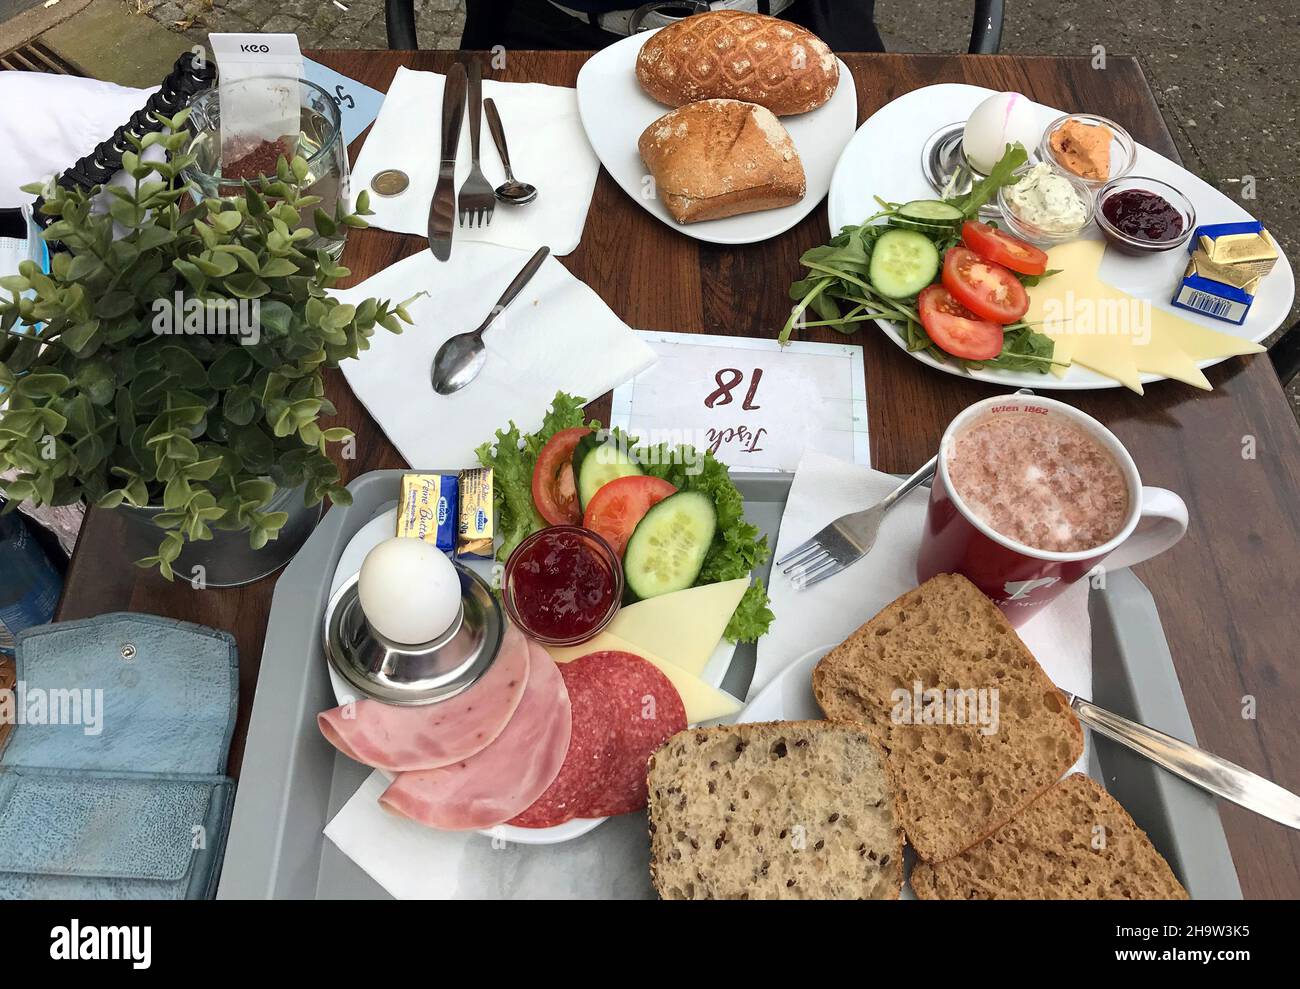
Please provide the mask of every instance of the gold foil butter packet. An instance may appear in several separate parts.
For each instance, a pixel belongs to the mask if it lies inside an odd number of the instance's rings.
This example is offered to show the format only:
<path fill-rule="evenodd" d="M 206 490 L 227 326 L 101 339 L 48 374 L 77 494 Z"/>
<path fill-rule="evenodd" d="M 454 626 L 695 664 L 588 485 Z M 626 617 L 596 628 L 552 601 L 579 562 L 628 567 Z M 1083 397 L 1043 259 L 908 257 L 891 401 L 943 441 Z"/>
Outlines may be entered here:
<path fill-rule="evenodd" d="M 489 559 L 493 556 L 494 534 L 493 473 L 490 468 L 476 468 L 459 471 L 460 505 L 456 538 L 456 558 Z"/>
<path fill-rule="evenodd" d="M 441 551 L 452 554 L 456 547 L 456 530 L 459 513 L 459 479 L 456 475 L 440 474 L 407 474 L 402 477 L 397 517 L 396 536 L 403 538 L 418 538 L 435 545 Z"/>

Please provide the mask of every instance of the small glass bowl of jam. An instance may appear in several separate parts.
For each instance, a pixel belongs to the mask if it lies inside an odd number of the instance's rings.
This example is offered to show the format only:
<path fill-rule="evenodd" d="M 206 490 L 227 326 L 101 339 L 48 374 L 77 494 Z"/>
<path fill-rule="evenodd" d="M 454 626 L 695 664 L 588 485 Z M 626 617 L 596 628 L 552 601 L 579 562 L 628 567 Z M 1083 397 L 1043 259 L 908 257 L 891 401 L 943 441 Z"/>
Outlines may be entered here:
<path fill-rule="evenodd" d="M 1149 177 L 1128 176 L 1108 183 L 1098 193 L 1095 220 L 1110 244 L 1123 253 L 1142 256 L 1165 252 L 1185 245 L 1196 225 L 1195 209 L 1186 196 L 1169 184 Z"/>
<path fill-rule="evenodd" d="M 538 531 L 519 544 L 507 560 L 502 581 L 503 603 L 510 620 L 530 637 L 547 645 L 573 646 L 591 639 L 615 617 L 624 594 L 624 576 L 620 559 L 607 542 L 595 532 L 578 526 L 552 526 Z"/>

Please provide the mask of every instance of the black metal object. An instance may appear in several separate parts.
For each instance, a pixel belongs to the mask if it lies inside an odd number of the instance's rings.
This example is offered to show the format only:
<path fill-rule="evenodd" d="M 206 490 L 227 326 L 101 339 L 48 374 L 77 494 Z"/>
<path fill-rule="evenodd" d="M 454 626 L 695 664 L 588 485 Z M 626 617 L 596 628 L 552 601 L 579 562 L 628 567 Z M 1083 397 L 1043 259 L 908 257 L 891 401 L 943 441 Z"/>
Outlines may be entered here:
<path fill-rule="evenodd" d="M 173 116 L 189 104 L 195 95 L 211 86 L 216 77 L 216 66 L 206 58 L 201 60 L 192 52 L 185 52 L 177 60 L 172 70 L 142 107 L 87 155 L 81 158 L 59 176 L 58 184 L 69 189 L 77 187 L 87 190 L 107 183 L 122 166 L 122 155 L 131 148 L 126 138 L 128 132 L 139 139 L 149 132 L 162 131 L 163 126 L 154 115 Z M 38 198 L 33 209 L 34 218 L 44 229 L 54 218 L 43 214 L 40 208 L 43 200 Z"/>
<path fill-rule="evenodd" d="M 993 54 L 999 52 L 1004 18 L 1004 0 L 976 0 L 969 48 L 968 52 L 972 54 Z"/>
<path fill-rule="evenodd" d="M 415 22 L 414 0 L 385 0 L 385 20 L 388 46 L 390 50 L 418 50 Z"/>
<path fill-rule="evenodd" d="M 1290 384 L 1300 371 L 1300 322 L 1287 330 L 1268 350 L 1268 355 L 1281 382 L 1284 387 Z"/>
<path fill-rule="evenodd" d="M 1004 0 L 975 0 L 974 17 L 968 52 L 976 54 L 991 54 L 999 51 L 1004 17 Z M 414 0 L 385 0 L 385 17 L 389 49 L 395 50 L 417 50 L 418 46 L 415 27 Z M 650 9 L 661 6 L 698 7 L 702 4 L 677 2 L 672 4 L 643 4 L 633 22 L 638 23 Z"/>

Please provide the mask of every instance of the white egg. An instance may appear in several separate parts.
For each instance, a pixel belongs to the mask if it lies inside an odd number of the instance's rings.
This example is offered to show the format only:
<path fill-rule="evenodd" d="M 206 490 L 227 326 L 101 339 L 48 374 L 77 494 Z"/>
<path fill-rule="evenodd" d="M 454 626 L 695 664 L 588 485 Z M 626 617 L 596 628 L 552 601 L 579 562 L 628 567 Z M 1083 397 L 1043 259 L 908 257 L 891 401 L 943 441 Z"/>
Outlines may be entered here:
<path fill-rule="evenodd" d="M 993 95 L 979 104 L 971 114 L 965 126 L 963 148 L 968 161 L 980 172 L 987 174 L 1003 156 L 1009 144 L 1020 143 L 1029 152 L 1034 152 L 1042 135 L 1043 127 L 1038 121 L 1038 113 L 1027 97 L 1019 93 L 1005 92 Z"/>
<path fill-rule="evenodd" d="M 414 645 L 428 642 L 447 630 L 455 619 L 461 604 L 461 586 L 458 573 L 446 556 L 434 546 L 419 539 L 395 537 L 377 545 L 365 557 L 360 572 L 358 591 L 362 610 L 372 628 L 384 637 L 401 644 Z"/>

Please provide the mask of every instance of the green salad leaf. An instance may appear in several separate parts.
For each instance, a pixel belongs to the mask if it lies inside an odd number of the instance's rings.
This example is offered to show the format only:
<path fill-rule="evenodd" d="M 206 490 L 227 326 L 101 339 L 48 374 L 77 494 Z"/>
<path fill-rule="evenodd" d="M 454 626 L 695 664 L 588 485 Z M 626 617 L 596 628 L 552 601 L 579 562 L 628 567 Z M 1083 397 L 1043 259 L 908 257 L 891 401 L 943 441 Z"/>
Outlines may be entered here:
<path fill-rule="evenodd" d="M 747 576 L 766 561 L 770 553 L 766 537 L 744 517 L 743 498 L 732 480 L 726 467 L 709 451 L 701 453 L 688 446 L 672 448 L 663 443 L 656 447 L 637 450 L 636 454 L 646 473 L 667 480 L 680 490 L 699 491 L 713 499 L 717 514 L 717 531 L 702 568 L 698 583 L 705 584 L 736 579 Z M 731 642 L 754 641 L 767 631 L 773 618 L 764 584 L 756 580 L 747 590 L 726 628 L 725 635 Z"/>
<path fill-rule="evenodd" d="M 521 541 L 546 525 L 533 503 L 531 483 L 539 452 L 555 434 L 565 429 L 586 425 L 594 430 L 601 426 L 598 422 L 585 420 L 583 406 L 587 400 L 558 391 L 539 429 L 532 433 L 522 433 L 512 420 L 506 428 L 495 430 L 495 440 L 483 443 L 475 450 L 480 464 L 493 470 L 494 500 L 497 533 L 502 537 L 496 557 L 503 562 Z"/>
<path fill-rule="evenodd" d="M 689 445 L 671 448 L 666 444 L 636 450 L 638 440 L 624 436 L 621 441 L 634 451 L 646 473 L 667 480 L 679 489 L 704 492 L 715 502 L 718 528 L 697 583 L 706 584 L 746 577 L 767 560 L 769 553 L 766 536 L 744 518 L 743 499 L 724 465 L 709 452 L 699 453 Z M 475 449 L 481 466 L 492 468 L 497 531 L 502 539 L 496 557 L 503 562 L 521 541 L 545 525 L 532 500 L 532 475 L 542 448 L 558 431 L 583 426 L 599 431 L 601 423 L 584 418 L 585 399 L 558 391 L 537 432 L 523 433 L 512 420 L 506 428 L 495 430 L 495 438 Z M 747 590 L 724 632 L 729 641 L 754 641 L 766 632 L 774 619 L 763 582 L 755 581 Z"/>

